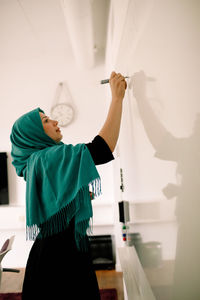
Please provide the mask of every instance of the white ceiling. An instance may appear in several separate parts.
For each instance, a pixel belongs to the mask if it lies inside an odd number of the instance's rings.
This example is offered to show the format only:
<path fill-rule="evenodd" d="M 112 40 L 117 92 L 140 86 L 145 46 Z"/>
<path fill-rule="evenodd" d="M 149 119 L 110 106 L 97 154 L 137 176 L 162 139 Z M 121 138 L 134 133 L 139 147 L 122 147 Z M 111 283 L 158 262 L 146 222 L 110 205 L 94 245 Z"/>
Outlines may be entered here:
<path fill-rule="evenodd" d="M 70 56 L 72 56 L 73 49 L 69 33 L 72 28 L 70 28 L 69 17 L 66 21 L 66 15 L 64 12 L 63 3 L 68 10 L 73 0 L 0 0 L 0 60 L 11 60 L 28 59 L 43 55 L 57 55 L 65 53 Z M 107 21 L 110 0 L 79 0 L 80 6 L 84 6 L 85 1 L 89 3 L 91 15 L 88 14 L 88 18 L 92 18 L 93 30 L 93 39 L 94 55 L 95 53 L 95 49 L 99 50 L 99 53 L 104 53 L 105 45 L 106 41 Z M 91 33 L 91 28 L 84 27 L 74 38 L 74 39 L 80 42 L 80 38 L 83 33 L 86 34 L 89 29 Z M 74 15 L 71 15 L 71 19 L 73 19 Z M 79 50 L 83 53 L 83 48 Z M 75 25 L 71 24 L 72 27 Z"/>

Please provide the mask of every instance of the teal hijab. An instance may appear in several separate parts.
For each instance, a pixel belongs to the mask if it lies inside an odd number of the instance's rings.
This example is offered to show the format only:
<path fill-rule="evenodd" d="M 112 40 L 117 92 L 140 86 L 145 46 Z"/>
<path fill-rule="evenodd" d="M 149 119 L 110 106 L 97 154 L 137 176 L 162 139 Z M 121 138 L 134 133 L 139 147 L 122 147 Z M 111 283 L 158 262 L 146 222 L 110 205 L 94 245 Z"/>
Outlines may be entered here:
<path fill-rule="evenodd" d="M 86 234 L 89 227 L 89 222 L 92 217 L 92 210 L 91 199 L 89 189 L 93 193 L 94 197 L 100 195 L 100 178 L 92 158 L 88 149 L 85 144 L 67 145 L 61 142 L 57 143 L 45 133 L 43 127 L 39 112 L 44 112 L 39 107 L 23 115 L 14 123 L 10 137 L 12 145 L 11 155 L 13 160 L 12 163 L 16 170 L 17 175 L 23 177 L 26 181 L 26 219 L 27 239 L 34 240 L 36 237 L 43 238 L 65 231 L 73 217 L 75 220 L 75 238 L 77 246 L 79 249 L 84 247 L 84 241 L 86 241 Z"/>

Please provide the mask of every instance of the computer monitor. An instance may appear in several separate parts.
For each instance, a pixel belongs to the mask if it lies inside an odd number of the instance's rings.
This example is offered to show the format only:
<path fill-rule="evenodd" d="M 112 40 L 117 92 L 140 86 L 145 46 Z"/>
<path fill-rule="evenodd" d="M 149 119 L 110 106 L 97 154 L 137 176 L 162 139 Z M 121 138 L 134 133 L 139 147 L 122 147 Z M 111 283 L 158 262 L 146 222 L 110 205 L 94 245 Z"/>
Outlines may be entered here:
<path fill-rule="evenodd" d="M 0 205 L 5 205 L 9 204 L 8 186 L 8 178 L 7 161 L 7 153 L 5 152 L 0 152 Z"/>

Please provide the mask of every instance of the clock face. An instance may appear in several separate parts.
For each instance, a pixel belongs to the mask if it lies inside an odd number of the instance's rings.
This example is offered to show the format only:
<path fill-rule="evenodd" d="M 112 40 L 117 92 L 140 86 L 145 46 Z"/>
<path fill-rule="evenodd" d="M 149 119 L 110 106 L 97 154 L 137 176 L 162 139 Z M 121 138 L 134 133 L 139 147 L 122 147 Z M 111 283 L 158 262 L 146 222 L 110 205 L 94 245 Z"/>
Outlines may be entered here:
<path fill-rule="evenodd" d="M 68 104 L 64 103 L 61 103 L 56 105 L 52 108 L 51 113 L 52 118 L 58 121 L 60 127 L 61 126 L 66 126 L 72 122 L 74 115 L 74 111 L 72 107 Z"/>

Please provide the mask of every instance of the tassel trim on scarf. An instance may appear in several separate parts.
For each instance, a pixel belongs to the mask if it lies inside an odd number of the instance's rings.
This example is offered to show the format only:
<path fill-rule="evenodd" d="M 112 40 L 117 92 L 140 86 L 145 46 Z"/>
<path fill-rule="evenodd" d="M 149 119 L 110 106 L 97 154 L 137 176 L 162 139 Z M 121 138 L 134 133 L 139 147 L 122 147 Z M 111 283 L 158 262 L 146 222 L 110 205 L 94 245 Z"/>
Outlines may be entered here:
<path fill-rule="evenodd" d="M 73 217 L 75 217 L 75 240 L 78 249 L 83 251 L 87 251 L 88 247 L 87 232 L 90 233 L 92 232 L 92 222 L 90 222 L 92 219 L 92 210 L 91 199 L 90 195 L 89 190 L 92 189 L 92 194 L 95 198 L 101 194 L 101 181 L 99 177 L 90 183 L 89 186 L 83 187 L 80 189 L 77 195 L 74 200 L 73 200 L 46 221 L 41 224 L 34 224 L 26 227 L 26 240 L 34 240 L 38 238 L 42 239 L 62 232 L 68 228 L 69 224 Z M 84 219 L 84 218 L 81 214 L 82 210 L 86 209 L 89 214 L 89 218 Z M 77 214 L 80 218 L 76 218 Z"/>

